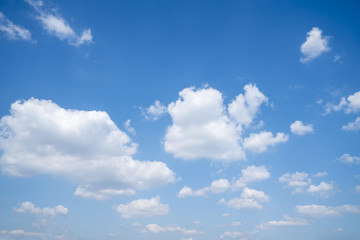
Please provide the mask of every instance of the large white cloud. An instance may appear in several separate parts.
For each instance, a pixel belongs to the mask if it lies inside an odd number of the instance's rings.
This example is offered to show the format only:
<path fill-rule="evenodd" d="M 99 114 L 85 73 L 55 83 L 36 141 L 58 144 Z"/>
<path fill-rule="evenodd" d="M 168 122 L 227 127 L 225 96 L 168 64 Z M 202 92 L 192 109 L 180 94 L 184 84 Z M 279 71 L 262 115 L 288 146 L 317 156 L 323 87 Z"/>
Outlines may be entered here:
<path fill-rule="evenodd" d="M 168 204 L 164 204 L 160 203 L 160 197 L 158 196 L 150 199 L 138 199 L 126 204 L 120 204 L 115 207 L 116 211 L 120 213 L 122 218 L 135 218 L 150 217 L 164 215 L 168 214 L 170 212 Z"/>
<path fill-rule="evenodd" d="M 173 154 L 176 157 L 180 157 L 186 159 L 207 158 L 215 160 L 231 160 L 244 159 L 245 155 L 240 144 L 240 137 L 237 131 L 236 124 L 230 121 L 226 114 L 222 96 L 220 92 L 211 88 L 201 89 L 197 90 L 193 88 L 186 88 L 179 93 L 180 98 L 175 102 L 170 103 L 168 107 L 168 111 L 173 121 L 173 125 L 168 128 L 165 138 L 164 146 L 166 151 Z"/>
<path fill-rule="evenodd" d="M 279 133 L 274 137 L 271 132 L 262 132 L 258 134 L 252 135 L 244 140 L 242 136 L 244 129 L 249 127 L 255 118 L 262 104 L 268 101 L 265 95 L 253 84 L 249 84 L 244 87 L 244 94 L 239 94 L 229 105 L 227 109 L 224 104 L 222 95 L 218 90 L 207 87 L 199 89 L 192 87 L 183 89 L 179 94 L 178 100 L 169 104 L 167 109 L 172 119 L 172 125 L 168 127 L 165 137 L 164 146 L 166 151 L 177 157 L 185 159 L 195 159 L 204 158 L 222 161 L 230 161 L 246 159 L 244 148 L 254 152 L 262 152 L 266 150 L 268 146 L 273 146 L 281 142 L 287 141 L 287 136 L 283 133 Z"/>
<path fill-rule="evenodd" d="M 322 34 L 322 30 L 316 27 L 313 27 L 312 30 L 307 33 L 308 35 L 305 42 L 301 45 L 301 49 L 300 47 L 301 53 L 305 56 L 300 58 L 300 62 L 304 63 L 310 61 L 315 58 L 319 56 L 323 53 L 329 51 L 330 49 L 328 45 L 328 41 L 329 37 L 325 36 L 323 38 Z"/>
<path fill-rule="evenodd" d="M 52 14 L 46 9 L 44 9 L 44 5 L 42 1 L 36 0 L 24 0 L 30 5 L 37 11 L 39 15 L 35 18 L 42 23 L 43 28 L 51 35 L 55 36 L 61 40 L 67 40 L 70 45 L 78 46 L 87 43 L 91 43 L 93 38 L 91 33 L 91 29 L 84 29 L 80 35 L 76 34 L 75 32 L 66 21 L 65 19 L 60 16 L 56 13 Z"/>
<path fill-rule="evenodd" d="M 28 201 L 21 203 L 19 207 L 15 207 L 14 210 L 15 212 L 20 213 L 24 213 L 41 214 L 45 216 L 54 216 L 58 214 L 65 215 L 67 215 L 68 211 L 69 210 L 65 207 L 61 205 L 59 205 L 53 208 L 47 207 L 44 208 L 36 207 L 35 206 L 32 202 Z"/>
<path fill-rule="evenodd" d="M 290 125 L 291 132 L 298 135 L 304 135 L 310 133 L 312 133 L 314 130 L 312 124 L 305 125 L 302 121 L 296 120 L 295 122 Z"/>
<path fill-rule="evenodd" d="M 11 20 L 9 20 L 1 11 L 0 13 L 0 31 L 4 32 L 10 40 L 15 40 L 20 39 L 28 41 L 33 41 L 31 37 L 31 32 L 27 29 L 19 25 L 14 24 Z"/>
<path fill-rule="evenodd" d="M 50 101 L 32 98 L 26 101 L 17 101 L 11 105 L 10 115 L 0 118 L 0 148 L 3 152 L 0 161 L 2 173 L 7 175 L 25 177 L 41 174 L 50 174 L 67 178 L 79 185 L 76 195 L 101 199 L 123 194 L 134 194 L 136 189 L 145 189 L 175 181 L 175 175 L 164 163 L 134 160 L 131 156 L 137 149 L 137 145 L 123 132 L 115 125 L 106 112 L 96 111 L 67 110 Z"/>
<path fill-rule="evenodd" d="M 335 216 L 339 216 L 343 214 L 344 213 L 355 213 L 360 214 L 360 206 L 356 205 L 352 205 L 346 204 L 341 206 L 329 207 L 328 206 L 312 204 L 313 205 L 300 205 L 295 208 L 296 212 L 302 215 L 310 217 L 320 217 Z"/>

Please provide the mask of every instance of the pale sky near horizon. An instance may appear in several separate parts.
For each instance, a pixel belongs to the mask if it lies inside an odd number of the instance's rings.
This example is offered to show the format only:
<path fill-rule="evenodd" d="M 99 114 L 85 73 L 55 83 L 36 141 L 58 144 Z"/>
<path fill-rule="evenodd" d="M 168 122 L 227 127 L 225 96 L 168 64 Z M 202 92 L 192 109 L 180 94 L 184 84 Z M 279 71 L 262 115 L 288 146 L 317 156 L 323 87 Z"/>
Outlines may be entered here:
<path fill-rule="evenodd" d="M 3 0 L 0 6 L 0 240 L 24 239 L 35 240 L 163 239 L 194 240 L 234 239 L 249 240 L 292 239 L 297 240 L 346 239 L 355 240 L 360 238 L 360 49 L 360 4 L 356 1 L 163 1 L 105 1 Z"/>

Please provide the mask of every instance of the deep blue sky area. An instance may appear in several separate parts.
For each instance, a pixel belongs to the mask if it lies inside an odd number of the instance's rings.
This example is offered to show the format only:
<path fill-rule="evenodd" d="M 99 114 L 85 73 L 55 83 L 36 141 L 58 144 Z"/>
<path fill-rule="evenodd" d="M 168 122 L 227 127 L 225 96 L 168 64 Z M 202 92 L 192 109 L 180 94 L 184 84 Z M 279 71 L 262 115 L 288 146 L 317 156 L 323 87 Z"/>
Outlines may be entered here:
<path fill-rule="evenodd" d="M 358 1 L 107 1 L 2 0 L 0 7 L 0 240 L 25 239 L 63 239 L 68 240 L 97 239 L 167 239 L 190 240 L 237 239 L 245 240 L 290 239 L 296 240 L 345 239 L 354 240 L 360 238 L 360 5 Z"/>

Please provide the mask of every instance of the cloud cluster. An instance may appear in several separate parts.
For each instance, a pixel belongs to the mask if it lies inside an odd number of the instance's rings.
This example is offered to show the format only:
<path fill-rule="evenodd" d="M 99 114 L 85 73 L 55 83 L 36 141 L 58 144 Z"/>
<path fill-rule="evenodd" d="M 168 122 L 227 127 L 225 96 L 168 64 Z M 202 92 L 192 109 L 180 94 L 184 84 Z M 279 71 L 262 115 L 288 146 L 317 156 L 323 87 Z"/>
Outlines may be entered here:
<path fill-rule="evenodd" d="M 261 202 L 268 202 L 270 197 L 263 192 L 245 187 L 241 195 L 241 198 L 234 198 L 227 201 L 225 199 L 221 199 L 218 203 L 221 204 L 225 204 L 227 207 L 237 209 L 258 209 L 258 210 L 262 209 L 262 206 L 258 203 Z"/>
<path fill-rule="evenodd" d="M 158 196 L 150 199 L 138 199 L 126 204 L 120 204 L 115 207 L 115 210 L 119 213 L 121 213 L 121 217 L 124 218 L 135 218 L 150 217 L 164 215 L 168 214 L 170 212 L 168 204 L 164 204 L 160 203 L 160 197 Z"/>
<path fill-rule="evenodd" d="M 275 220 L 264 223 L 261 224 L 256 227 L 259 229 L 269 229 L 275 227 L 279 227 L 298 226 L 302 226 L 309 225 L 308 221 L 304 219 L 298 218 L 293 218 L 286 215 L 284 215 L 283 218 L 283 220 Z"/>
<path fill-rule="evenodd" d="M 9 20 L 1 11 L 0 13 L 0 31 L 4 32 L 7 36 L 8 38 L 12 40 L 16 40 L 20 39 L 28 41 L 33 41 L 31 37 L 31 32 L 27 29 L 19 25 L 14 24 L 11 20 Z"/>
<path fill-rule="evenodd" d="M 38 174 L 50 174 L 66 178 L 80 185 L 75 194 L 79 196 L 103 199 L 125 194 L 134 194 L 136 189 L 145 189 L 176 181 L 175 174 L 162 162 L 137 161 L 132 158 L 137 149 L 137 145 L 131 141 L 127 134 L 121 131 L 110 118 L 106 112 L 96 111 L 84 111 L 65 109 L 50 101 L 32 98 L 26 101 L 17 101 L 11 105 L 10 114 L 0 119 L 0 148 L 3 153 L 0 159 L 2 173 L 11 176 L 26 177 Z"/>
<path fill-rule="evenodd" d="M 172 125 L 168 127 L 164 140 L 164 146 L 165 150 L 177 157 L 185 159 L 195 159 L 204 158 L 222 161 L 230 161 L 246 159 L 245 149 L 257 153 L 265 151 L 268 146 L 274 146 L 280 143 L 288 141 L 288 137 L 283 133 L 277 133 L 275 137 L 271 132 L 261 132 L 257 134 L 252 133 L 249 137 L 243 139 L 242 134 L 244 129 L 248 128 L 253 121 L 260 110 L 260 106 L 268 101 L 265 95 L 253 84 L 247 84 L 244 88 L 244 94 L 240 94 L 226 107 L 224 103 L 222 95 L 218 90 L 207 87 L 199 89 L 192 87 L 183 89 L 179 94 L 178 100 L 169 104 L 167 110 L 172 119 Z"/>
<path fill-rule="evenodd" d="M 197 235 L 204 234 L 204 232 L 191 229 L 190 230 L 180 227 L 176 226 L 172 226 L 162 227 L 157 224 L 149 224 L 145 226 L 145 231 L 154 233 L 156 234 L 164 232 L 179 232 L 184 235 Z"/>
<path fill-rule="evenodd" d="M 15 207 L 14 210 L 15 212 L 20 213 L 25 213 L 40 214 L 46 216 L 52 216 L 52 217 L 58 214 L 65 215 L 67 215 L 68 211 L 68 209 L 61 205 L 59 205 L 53 208 L 47 207 L 44 208 L 36 207 L 35 206 L 32 202 L 28 201 L 21 203 L 19 207 Z"/>
<path fill-rule="evenodd" d="M 312 124 L 305 125 L 302 121 L 296 120 L 295 122 L 290 125 L 290 129 L 292 133 L 302 136 L 303 135 L 311 133 L 314 131 Z"/>
<path fill-rule="evenodd" d="M 322 30 L 316 27 L 313 27 L 312 30 L 307 33 L 308 35 L 305 42 L 301 45 L 300 49 L 301 53 L 305 56 L 300 58 L 300 62 L 305 63 L 310 61 L 320 56 L 321 54 L 330 50 L 328 43 L 329 37 L 325 36 L 323 38 L 322 34 Z"/>
<path fill-rule="evenodd" d="M 40 22 L 45 30 L 51 35 L 55 36 L 61 40 L 66 40 L 70 45 L 77 46 L 81 45 L 85 43 L 91 43 L 93 38 L 91 33 L 91 29 L 84 29 L 80 35 L 76 34 L 75 32 L 66 21 L 65 19 L 61 17 L 58 13 L 51 13 L 46 9 L 44 9 L 44 3 L 40 0 L 25 0 L 28 4 L 34 8 L 38 14 L 35 18 Z"/>
<path fill-rule="evenodd" d="M 294 189 L 292 193 L 295 194 L 299 194 L 307 192 L 308 194 L 321 197 L 324 198 L 328 197 L 329 194 L 333 192 L 334 188 L 333 184 L 322 181 L 319 185 L 315 185 L 311 184 L 312 180 L 307 173 L 303 172 L 296 172 L 291 174 L 289 173 L 284 174 L 279 178 L 279 182 L 280 182 L 284 183 L 286 187 Z M 319 174 L 321 175 L 316 174 L 319 175 L 315 177 L 325 176 L 323 175 L 325 174 Z"/>
<path fill-rule="evenodd" d="M 185 186 L 178 192 L 178 197 L 187 197 L 194 196 L 198 197 L 207 195 L 207 193 L 211 193 L 215 194 L 222 193 L 230 189 L 235 190 L 239 189 L 244 188 L 249 184 L 253 182 L 257 182 L 265 180 L 269 178 L 270 174 L 265 166 L 250 166 L 241 170 L 241 175 L 238 179 L 231 182 L 226 179 L 219 179 L 214 181 L 208 186 L 194 191 L 191 187 Z"/>
<path fill-rule="evenodd" d="M 322 217 L 335 216 L 339 216 L 343 214 L 344 213 L 355 213 L 360 214 L 360 206 L 356 205 L 351 205 L 347 204 L 340 206 L 330 207 L 322 205 L 318 205 L 312 204 L 313 205 L 308 205 L 296 206 L 295 211 L 299 214 L 309 217 Z"/>

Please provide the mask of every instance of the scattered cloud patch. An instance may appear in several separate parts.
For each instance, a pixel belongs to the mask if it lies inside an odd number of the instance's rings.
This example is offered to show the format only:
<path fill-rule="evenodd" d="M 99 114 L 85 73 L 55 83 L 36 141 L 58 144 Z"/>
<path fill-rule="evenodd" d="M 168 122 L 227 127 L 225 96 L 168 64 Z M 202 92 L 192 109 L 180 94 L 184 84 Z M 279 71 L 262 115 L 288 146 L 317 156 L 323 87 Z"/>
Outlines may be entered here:
<path fill-rule="evenodd" d="M 265 166 L 253 166 L 253 165 L 241 170 L 241 175 L 238 180 L 235 181 L 232 186 L 232 189 L 236 190 L 237 189 L 246 187 L 249 183 L 263 181 L 269 178 L 270 174 L 268 170 Z"/>
<path fill-rule="evenodd" d="M 40 214 L 45 216 L 49 216 L 53 217 L 59 214 L 62 215 L 67 215 L 68 211 L 68 209 L 61 205 L 59 205 L 53 208 L 47 207 L 44 208 L 36 207 L 35 206 L 32 202 L 28 201 L 21 203 L 19 207 L 15 207 L 14 210 L 15 212 L 20 213 L 25 213 Z"/>
<path fill-rule="evenodd" d="M 44 5 L 42 1 L 30 0 L 25 0 L 28 4 L 34 8 L 38 14 L 35 18 L 40 21 L 43 27 L 48 33 L 49 35 L 53 35 L 61 40 L 65 40 L 71 45 L 75 46 L 79 46 L 86 43 L 93 43 L 93 37 L 91 33 L 91 29 L 84 29 L 80 35 L 76 34 L 75 32 L 66 21 L 65 19 L 61 17 L 58 13 L 50 13 L 49 9 L 44 9 Z"/>
<path fill-rule="evenodd" d="M 127 120 L 126 120 L 124 124 L 124 128 L 130 133 L 135 134 L 135 130 L 131 125 L 131 120 L 129 119 Z"/>
<path fill-rule="evenodd" d="M 264 131 L 257 134 L 253 133 L 250 134 L 250 136 L 244 139 L 243 147 L 248 150 L 249 150 L 254 153 L 261 153 L 267 150 L 268 146 L 274 146 L 280 144 L 278 143 L 283 143 L 288 141 L 288 136 L 285 134 L 281 132 L 277 133 L 275 137 L 272 132 L 264 132 Z"/>
<path fill-rule="evenodd" d="M 160 117 L 166 113 L 167 113 L 167 107 L 160 103 L 160 101 L 156 100 L 154 104 L 149 106 L 150 107 L 143 109 L 144 108 L 140 108 L 145 119 L 155 121 L 159 119 Z"/>
<path fill-rule="evenodd" d="M 311 184 L 311 178 L 309 178 L 307 173 L 303 172 L 296 172 L 292 174 L 288 173 L 284 174 L 279 178 L 279 182 L 286 184 L 286 187 L 291 188 L 295 188 L 295 190 L 291 193 L 295 194 L 300 193 L 304 193 L 305 191 L 305 189 L 304 188 Z"/>
<path fill-rule="evenodd" d="M 360 185 L 356 185 L 358 186 L 355 186 L 354 190 L 356 191 L 354 192 L 360 193 Z"/>
<path fill-rule="evenodd" d="M 160 203 L 160 197 L 158 196 L 150 199 L 141 199 L 135 200 L 127 204 L 120 204 L 115 207 L 115 210 L 119 213 L 120 213 L 122 218 L 135 218 L 150 217 L 164 215 L 168 214 L 170 212 L 168 204 L 164 204 Z"/>
<path fill-rule="evenodd" d="M 311 133 L 314 131 L 313 126 L 312 124 L 305 125 L 301 122 L 303 121 L 296 120 L 295 122 L 290 125 L 290 128 L 291 132 L 297 135 L 301 135 L 300 136 Z"/>
<path fill-rule="evenodd" d="M 259 229 L 268 229 L 276 227 L 280 227 L 299 226 L 304 226 L 309 225 L 308 221 L 304 219 L 298 218 L 293 218 L 286 215 L 284 215 L 283 218 L 283 220 L 275 220 L 264 223 L 261 224 L 256 227 Z"/>
<path fill-rule="evenodd" d="M 220 239 L 235 239 L 246 240 L 253 235 L 259 232 L 257 231 L 259 230 L 253 230 L 255 231 L 247 232 L 233 232 L 227 231 L 223 233 L 220 237 Z"/>
<path fill-rule="evenodd" d="M 185 186 L 179 191 L 178 196 L 181 197 L 200 196 L 207 196 L 205 195 L 209 192 L 216 194 L 224 192 L 230 188 L 230 184 L 228 180 L 226 179 L 220 179 L 212 182 L 210 186 L 194 191 L 189 187 Z"/>
<path fill-rule="evenodd" d="M 323 177 L 328 175 L 327 172 L 319 172 L 313 175 L 315 177 Z"/>
<path fill-rule="evenodd" d="M 184 235 L 199 235 L 204 234 L 204 232 L 196 230 L 190 229 L 190 230 L 180 227 L 176 226 L 172 226 L 162 227 L 157 224 L 149 224 L 145 226 L 145 231 L 154 233 L 156 234 L 164 232 L 179 232 Z"/>
<path fill-rule="evenodd" d="M 324 182 L 323 181 L 318 185 L 310 185 L 307 190 L 307 193 L 311 195 L 319 196 L 325 198 L 327 198 L 330 193 L 334 190 L 334 188 L 333 184 Z"/>
<path fill-rule="evenodd" d="M 350 164 L 360 164 L 360 157 L 354 156 L 349 155 L 351 154 L 345 153 L 347 154 L 343 154 L 339 159 L 340 162 Z"/>
<path fill-rule="evenodd" d="M 343 130 L 348 131 L 356 131 L 360 130 L 360 117 L 357 117 L 353 122 L 349 122 L 347 125 L 343 125 L 342 128 Z"/>
<path fill-rule="evenodd" d="M 20 238 L 27 238 L 31 237 L 31 238 L 35 237 L 36 238 L 40 238 L 44 239 L 45 238 L 45 234 L 41 233 L 33 232 L 28 232 L 21 229 L 16 229 L 14 230 L 9 231 L 5 230 L 0 230 L 0 235 L 4 235 L 13 238 L 13 237 L 17 239 Z"/>
<path fill-rule="evenodd" d="M 300 62 L 303 63 L 309 62 L 315 58 L 319 57 L 322 53 L 327 52 L 330 50 L 329 43 L 329 37 L 327 36 L 322 36 L 322 30 L 316 27 L 313 27 L 312 30 L 307 33 L 307 37 L 305 42 L 301 45 L 300 49 L 301 53 L 305 56 L 300 58 Z"/>
<path fill-rule="evenodd" d="M 8 38 L 8 39 L 13 40 L 19 40 L 19 39 L 28 41 L 33 42 L 32 38 L 31 37 L 31 32 L 27 29 L 19 25 L 14 24 L 11 20 L 9 20 L 1 11 L 0 14 L 0 31 L 4 32 Z"/>
<path fill-rule="evenodd" d="M 343 109 L 344 109 L 345 113 L 349 114 L 350 113 L 356 113 L 360 111 L 360 91 L 357 92 L 347 97 L 348 98 L 343 97 L 340 99 L 339 104 L 335 105 L 332 103 L 327 103 L 325 106 L 325 114 L 329 114 L 330 113 L 333 111 L 339 111 Z"/>
<path fill-rule="evenodd" d="M 344 213 L 355 213 L 360 214 L 360 206 L 354 205 L 345 204 L 345 205 L 333 207 L 329 207 L 322 205 L 317 205 L 314 204 L 310 205 L 296 206 L 295 210 L 298 214 L 309 217 L 322 217 L 335 216 L 339 216 L 343 214 Z"/>
<path fill-rule="evenodd" d="M 217 203 L 222 204 L 223 204 L 230 208 L 239 209 L 255 209 L 259 210 L 263 208 L 262 207 L 259 203 L 260 202 L 268 202 L 270 197 L 263 192 L 245 187 L 241 195 L 241 198 L 234 198 L 227 201 L 223 198 Z"/>
<path fill-rule="evenodd" d="M 110 118 L 106 112 L 98 111 L 85 111 L 65 109 L 50 101 L 32 98 L 26 101 L 17 101 L 11 105 L 10 114 L 1 118 L 0 123 L 0 149 L 4 152 L 0 158 L 1 170 L 3 174 L 18 177 L 27 177 L 39 174 L 49 174 L 64 177 L 80 185 L 74 195 L 99 199 L 104 199 L 120 195 L 134 194 L 136 190 L 145 189 L 176 181 L 175 175 L 164 163 L 134 160 L 132 156 L 137 150 L 137 144 L 133 143 L 126 133 L 122 132 Z"/>

